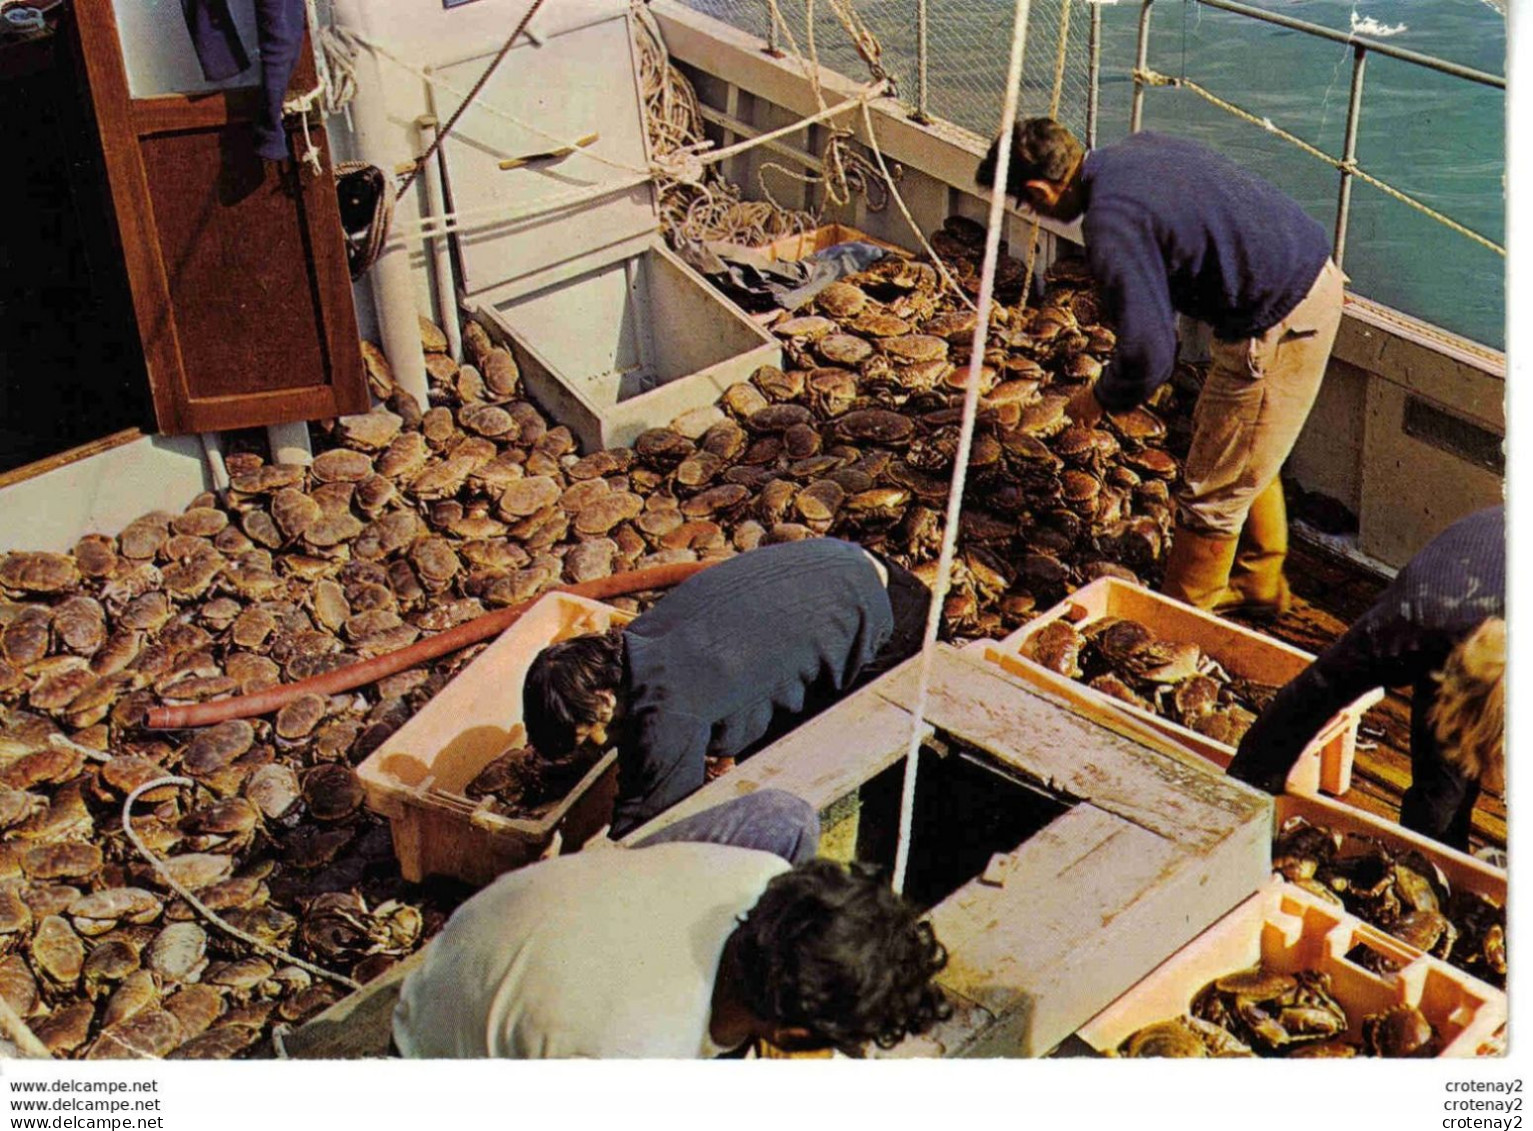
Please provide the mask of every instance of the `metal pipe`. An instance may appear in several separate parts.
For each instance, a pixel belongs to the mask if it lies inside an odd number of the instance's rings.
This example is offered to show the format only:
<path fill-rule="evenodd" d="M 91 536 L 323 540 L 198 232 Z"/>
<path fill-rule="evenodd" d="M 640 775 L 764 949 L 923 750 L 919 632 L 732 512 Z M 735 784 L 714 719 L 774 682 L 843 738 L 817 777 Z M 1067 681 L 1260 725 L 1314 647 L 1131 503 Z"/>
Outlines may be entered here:
<path fill-rule="evenodd" d="M 1099 99 L 1102 14 L 1100 3 L 1090 3 L 1089 43 L 1088 96 L 1086 115 L 1086 139 L 1088 148 L 1094 148 L 1097 143 L 1097 124 Z"/>
<path fill-rule="evenodd" d="M 367 278 L 373 289 L 383 349 L 400 390 L 414 397 L 423 411 L 430 407 L 414 282 L 406 241 L 396 236 L 389 240 Z M 412 156 L 405 150 L 406 138 L 390 120 L 386 105 L 386 87 L 375 52 L 359 51 L 355 64 L 357 96 L 351 105 L 357 156 L 386 171 Z M 333 0 L 336 23 L 372 41 L 373 35 L 365 0 Z M 417 216 L 416 194 L 409 194 L 396 202 L 394 220 L 396 231 L 413 227 Z"/>
<path fill-rule="evenodd" d="M 437 319 L 448 341 L 449 355 L 455 360 L 464 360 L 457 303 L 457 289 L 452 264 L 450 238 L 445 232 L 428 238 L 432 253 Z M 426 194 L 426 207 L 431 217 L 447 216 L 440 166 L 436 154 L 425 161 L 421 172 Z M 430 150 L 437 134 L 438 122 L 434 116 L 424 114 L 416 121 L 423 153 Z"/>
<path fill-rule="evenodd" d="M 915 120 L 924 123 L 931 121 L 928 114 L 928 9 L 927 0 L 917 0 L 917 54 L 918 70 L 917 103 Z"/>
<path fill-rule="evenodd" d="M 1506 85 L 1505 78 L 1431 56 L 1392 46 L 1386 43 L 1253 7 L 1227 0 L 1194 0 L 1199 4 L 1318 36 L 1336 42 L 1363 47 L 1371 51 L 1440 72 L 1504 90 Z"/>
<path fill-rule="evenodd" d="M 1134 88 L 1130 124 L 1130 133 L 1136 133 L 1141 129 L 1143 102 L 1146 85 L 1142 76 L 1147 71 L 1148 43 L 1148 33 L 1151 11 L 1154 0 L 1143 0 L 1139 21 L 1138 36 L 1134 77 Z"/>
<path fill-rule="evenodd" d="M 1333 259 L 1339 268 L 1343 262 L 1349 217 L 1352 186 L 1367 50 L 1361 43 L 1354 47 L 1354 57 L 1348 114 L 1346 125 L 1335 229 Z"/>

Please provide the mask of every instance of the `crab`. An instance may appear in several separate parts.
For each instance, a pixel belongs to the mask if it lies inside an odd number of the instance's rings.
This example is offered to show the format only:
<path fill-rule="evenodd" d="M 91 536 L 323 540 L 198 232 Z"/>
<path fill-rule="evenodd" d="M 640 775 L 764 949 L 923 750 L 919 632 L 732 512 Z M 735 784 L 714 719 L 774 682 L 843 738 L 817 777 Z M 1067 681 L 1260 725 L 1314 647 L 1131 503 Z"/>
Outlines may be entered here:
<path fill-rule="evenodd" d="M 849 443 L 869 442 L 889 446 L 898 446 L 907 443 L 914 435 L 915 427 L 908 417 L 898 413 L 882 409 L 862 409 L 848 412 L 836 421 L 835 428 L 837 437 Z"/>
<path fill-rule="evenodd" d="M 1070 398 L 1058 395 L 1046 395 L 1034 403 L 1024 407 L 1018 427 L 1022 432 L 1040 439 L 1046 439 L 1056 435 L 1068 428 L 1071 421 L 1066 411 Z"/>
<path fill-rule="evenodd" d="M 1370 1056 L 1395 1058 L 1430 1057 L 1437 1055 L 1437 1035 L 1433 1026 L 1419 1008 L 1404 1004 L 1399 1004 L 1365 1017 L 1361 1025 L 1364 1048 Z"/>

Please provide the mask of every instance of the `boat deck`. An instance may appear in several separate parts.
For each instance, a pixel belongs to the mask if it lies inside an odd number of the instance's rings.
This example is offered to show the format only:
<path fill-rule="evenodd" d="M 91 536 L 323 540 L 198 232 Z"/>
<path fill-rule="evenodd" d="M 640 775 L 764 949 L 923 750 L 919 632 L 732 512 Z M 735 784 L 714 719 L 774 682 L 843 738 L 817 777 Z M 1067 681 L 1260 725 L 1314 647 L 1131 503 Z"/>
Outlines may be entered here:
<path fill-rule="evenodd" d="M 1279 622 L 1260 626 L 1262 630 L 1315 654 L 1334 640 L 1372 604 L 1386 583 L 1359 566 L 1317 547 L 1296 542 L 1290 554 L 1289 576 L 1296 597 L 1293 608 Z M 1398 820 L 1401 799 L 1412 778 L 1409 748 L 1410 696 L 1395 689 L 1366 714 L 1360 730 L 1351 786 L 1341 801 L 1391 820 Z M 1471 849 L 1489 846 L 1506 850 L 1506 806 L 1504 797 L 1483 791 L 1474 812 L 1471 834 Z"/>

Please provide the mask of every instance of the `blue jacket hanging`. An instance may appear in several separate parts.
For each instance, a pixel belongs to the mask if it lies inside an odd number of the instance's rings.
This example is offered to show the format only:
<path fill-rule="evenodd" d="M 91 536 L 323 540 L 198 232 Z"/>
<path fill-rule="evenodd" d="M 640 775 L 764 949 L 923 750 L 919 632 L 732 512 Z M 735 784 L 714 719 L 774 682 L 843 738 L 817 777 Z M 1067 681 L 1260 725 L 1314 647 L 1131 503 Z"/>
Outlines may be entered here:
<path fill-rule="evenodd" d="M 254 126 L 257 154 L 269 160 L 283 160 L 289 156 L 282 106 L 287 86 L 302 48 L 306 25 L 304 0 L 253 0 L 256 20 L 259 58 L 262 66 L 262 108 Z M 181 0 L 183 11 L 204 76 L 210 81 L 223 81 L 245 71 L 251 63 L 229 10 L 228 0 Z"/>

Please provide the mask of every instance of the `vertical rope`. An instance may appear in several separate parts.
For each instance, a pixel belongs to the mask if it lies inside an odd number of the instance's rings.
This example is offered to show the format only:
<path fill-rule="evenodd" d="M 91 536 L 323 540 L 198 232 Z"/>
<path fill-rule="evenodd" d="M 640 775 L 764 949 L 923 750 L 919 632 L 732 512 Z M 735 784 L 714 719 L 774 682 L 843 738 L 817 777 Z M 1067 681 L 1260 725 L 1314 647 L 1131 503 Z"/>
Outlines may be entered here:
<path fill-rule="evenodd" d="M 1062 0 L 1060 31 L 1050 105 L 1049 116 L 1057 119 L 1062 93 L 1062 86 L 1066 64 L 1070 13 L 1070 0 Z M 1030 299 L 1038 249 L 1038 237 L 1040 229 L 1040 219 L 1035 215 L 1030 226 L 1024 284 L 1020 306 L 1025 307 Z"/>
<path fill-rule="evenodd" d="M 999 149 L 991 199 L 975 329 L 971 347 L 960 434 L 934 591 L 929 609 L 920 661 L 917 692 L 905 765 L 893 885 L 897 892 L 903 892 L 907 868 L 919 754 L 938 626 L 949 583 L 961 515 L 962 499 L 979 399 L 980 375 L 993 299 L 994 280 L 1004 215 L 1010 147 L 1002 144 Z M 1008 138 L 1015 124 L 1020 91 L 1030 0 L 1016 0 L 1011 50 L 1000 135 Z"/>

